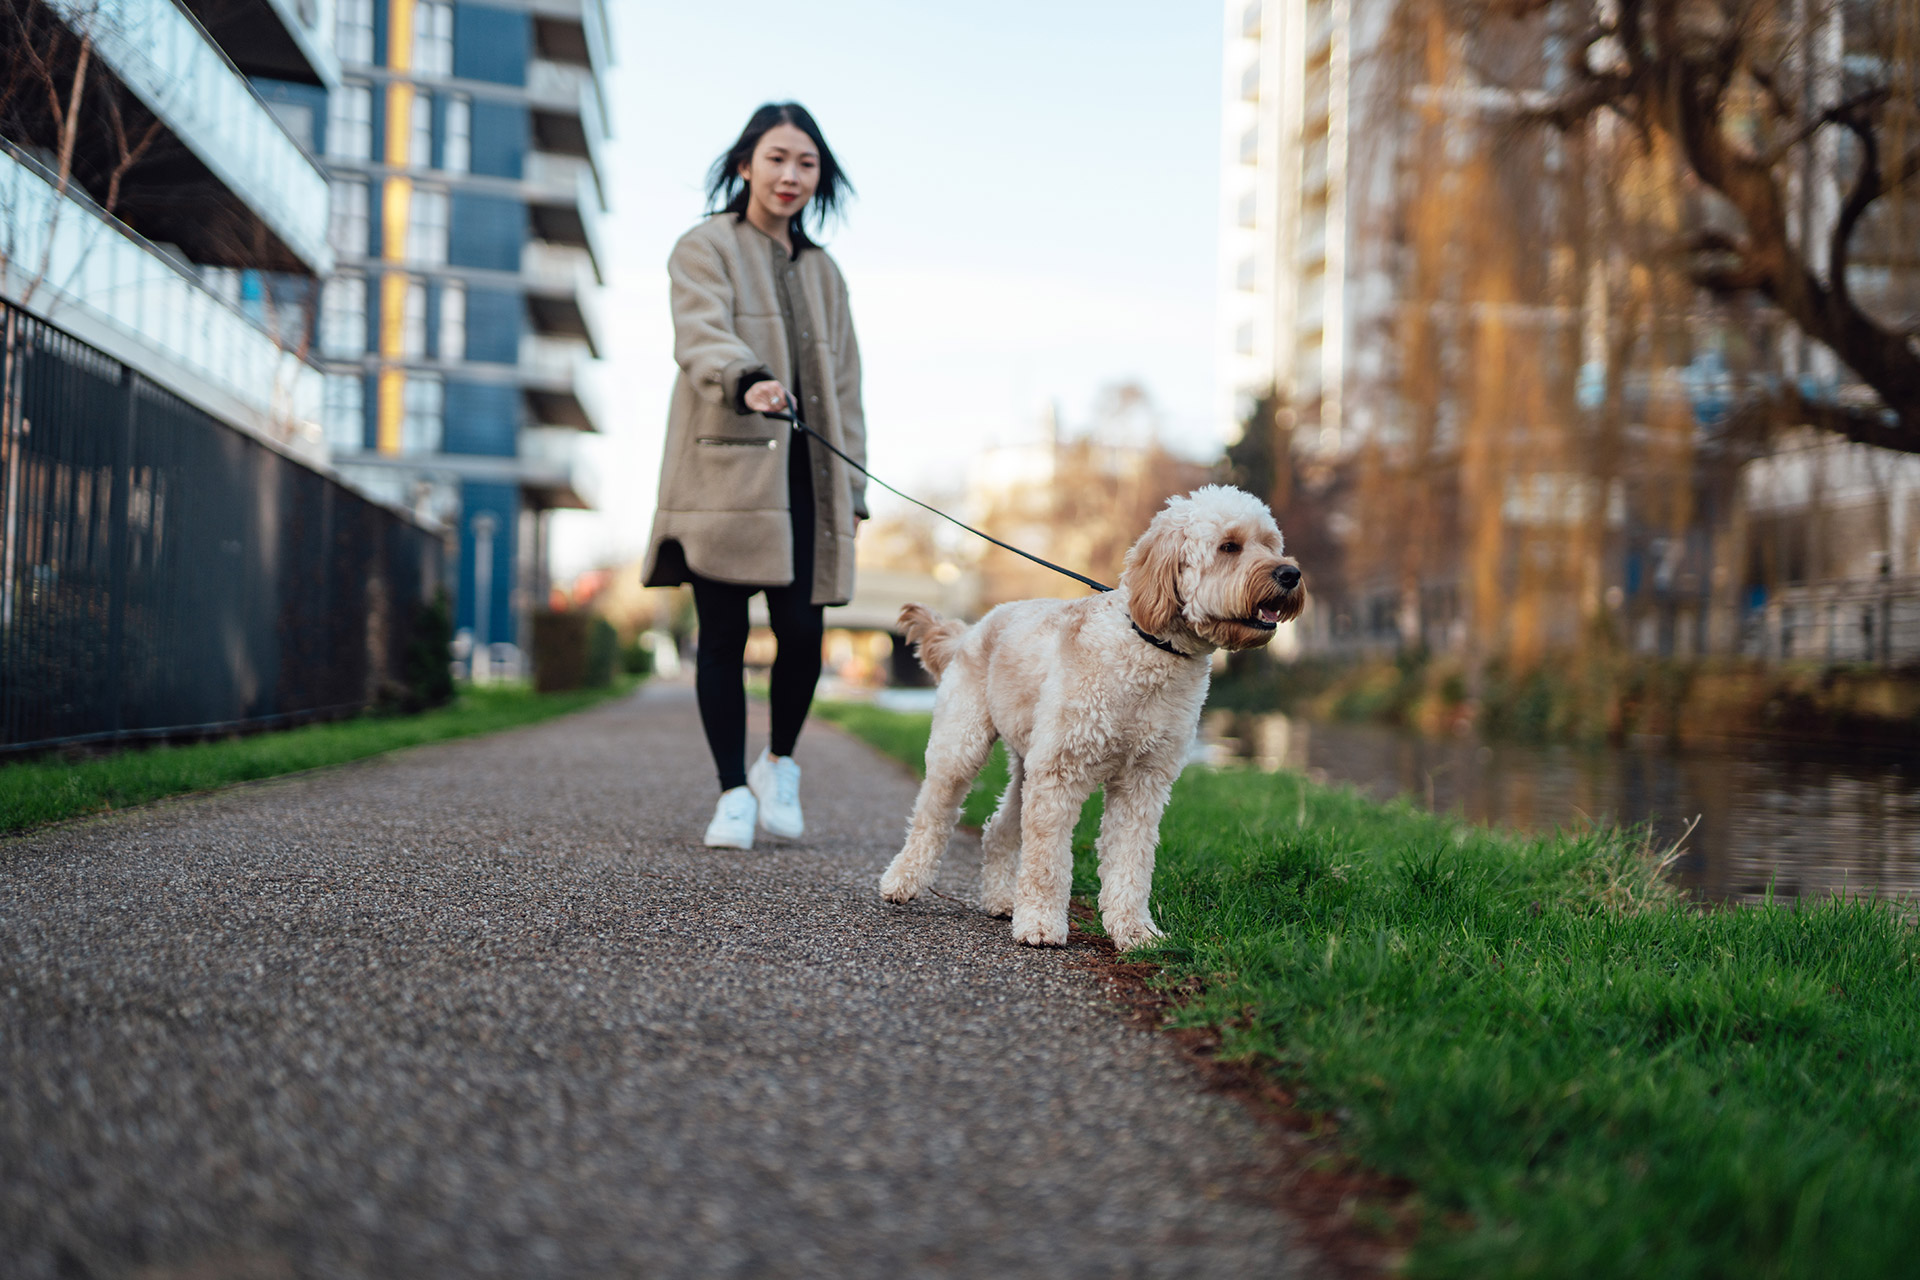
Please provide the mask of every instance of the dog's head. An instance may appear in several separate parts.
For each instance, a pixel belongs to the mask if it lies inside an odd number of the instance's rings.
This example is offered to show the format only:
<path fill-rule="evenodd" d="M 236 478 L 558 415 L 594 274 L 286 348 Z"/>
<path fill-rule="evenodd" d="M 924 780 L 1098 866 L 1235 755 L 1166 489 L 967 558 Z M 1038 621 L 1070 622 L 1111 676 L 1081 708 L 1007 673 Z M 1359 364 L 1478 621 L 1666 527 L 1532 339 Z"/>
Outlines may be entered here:
<path fill-rule="evenodd" d="M 1266 506 L 1244 490 L 1211 484 L 1183 497 L 1172 497 L 1129 552 L 1122 578 L 1132 619 L 1146 633 L 1160 637 L 1179 627 L 1214 647 L 1240 651 L 1269 643 L 1278 624 L 1298 616 L 1306 597 L 1298 564 L 1284 555 L 1282 535 Z"/>

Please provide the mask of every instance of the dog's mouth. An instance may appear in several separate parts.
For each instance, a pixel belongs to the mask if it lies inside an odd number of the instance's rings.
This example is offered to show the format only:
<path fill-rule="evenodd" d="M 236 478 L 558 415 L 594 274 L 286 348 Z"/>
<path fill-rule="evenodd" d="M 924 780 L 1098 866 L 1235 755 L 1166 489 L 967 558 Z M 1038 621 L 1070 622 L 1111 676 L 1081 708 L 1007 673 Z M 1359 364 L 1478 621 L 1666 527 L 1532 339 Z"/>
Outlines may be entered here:
<path fill-rule="evenodd" d="M 1236 620 L 1242 624 L 1259 630 L 1270 631 L 1274 630 L 1283 618 L 1284 602 L 1283 597 L 1275 596 L 1257 606 L 1255 612 L 1248 617 Z"/>

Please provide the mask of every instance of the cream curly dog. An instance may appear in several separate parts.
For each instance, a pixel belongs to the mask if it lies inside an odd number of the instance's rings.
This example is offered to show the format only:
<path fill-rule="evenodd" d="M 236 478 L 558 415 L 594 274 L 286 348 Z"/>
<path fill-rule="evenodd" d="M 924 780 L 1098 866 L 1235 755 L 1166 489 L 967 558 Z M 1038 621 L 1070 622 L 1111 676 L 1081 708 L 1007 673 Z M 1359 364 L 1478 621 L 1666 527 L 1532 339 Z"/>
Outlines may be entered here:
<path fill-rule="evenodd" d="M 982 905 L 990 914 L 1012 917 L 1012 937 L 1021 944 L 1059 946 L 1067 942 L 1072 833 L 1083 803 L 1095 788 L 1104 787 L 1104 814 L 1098 844 L 1101 920 L 1123 950 L 1159 936 L 1148 903 L 1160 817 L 1192 742 L 1208 686 L 1211 653 L 1265 645 L 1279 623 L 1297 616 L 1306 599 L 1299 568 L 1283 554 L 1283 538 L 1266 506 L 1240 489 L 1209 485 L 1186 497 L 1172 498 L 1129 552 L 1117 591 L 1070 601 L 1038 599 L 1000 605 L 973 626 L 943 618 L 918 603 L 904 607 L 900 624 L 926 669 L 940 679 L 923 783 L 904 846 L 879 881 L 883 898 L 904 904 L 931 883 L 963 800 L 997 738 L 1008 744 L 1011 780 L 983 837 Z"/>

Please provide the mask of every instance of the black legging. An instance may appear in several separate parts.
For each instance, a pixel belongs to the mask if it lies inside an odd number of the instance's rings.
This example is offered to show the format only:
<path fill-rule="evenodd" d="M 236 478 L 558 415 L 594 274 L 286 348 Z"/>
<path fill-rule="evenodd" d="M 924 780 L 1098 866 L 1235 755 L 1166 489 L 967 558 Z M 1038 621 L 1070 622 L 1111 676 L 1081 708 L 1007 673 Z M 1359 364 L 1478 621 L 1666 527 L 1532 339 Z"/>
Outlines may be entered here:
<path fill-rule="evenodd" d="M 743 657 L 749 631 L 748 604 L 753 593 L 764 590 L 777 649 L 770 677 L 771 753 L 782 756 L 791 755 L 808 713 L 821 670 L 823 607 L 811 604 L 814 563 L 814 505 L 807 443 L 796 440 L 790 454 L 789 480 L 792 515 L 794 578 L 790 586 L 760 588 L 718 582 L 689 573 L 699 624 L 696 689 L 702 721 L 723 791 L 746 784 L 746 700 L 743 681 Z"/>

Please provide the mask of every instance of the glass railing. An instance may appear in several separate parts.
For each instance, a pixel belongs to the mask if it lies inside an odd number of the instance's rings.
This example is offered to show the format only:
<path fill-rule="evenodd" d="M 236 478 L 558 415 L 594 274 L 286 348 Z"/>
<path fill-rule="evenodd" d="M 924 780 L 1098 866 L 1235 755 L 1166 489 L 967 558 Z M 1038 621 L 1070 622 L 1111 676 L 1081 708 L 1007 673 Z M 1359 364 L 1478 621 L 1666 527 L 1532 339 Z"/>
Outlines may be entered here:
<path fill-rule="evenodd" d="M 90 36 L 100 57 L 123 83 L 227 186 L 263 218 L 292 251 L 317 272 L 329 271 L 332 260 L 327 241 L 327 181 L 203 30 L 169 0 L 47 0 L 74 29 Z"/>
<path fill-rule="evenodd" d="M 91 319 L 169 358 L 177 367 L 260 417 L 257 425 L 275 425 L 283 437 L 317 433 L 322 387 L 321 374 L 238 309 L 207 290 L 187 269 L 77 196 L 61 197 L 46 170 L 0 147 L 0 242 L 9 294 L 55 323 L 81 329 L 80 318 Z M 120 347 L 113 353 L 165 383 L 164 371 L 142 367 L 135 351 Z M 189 398 L 204 401 L 192 388 L 174 387 Z"/>

